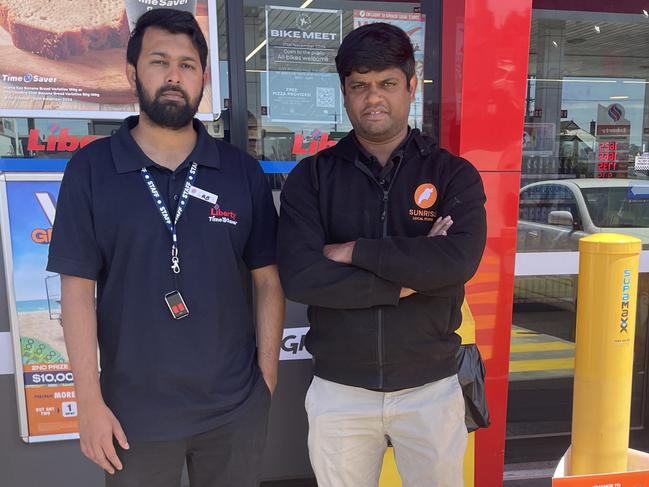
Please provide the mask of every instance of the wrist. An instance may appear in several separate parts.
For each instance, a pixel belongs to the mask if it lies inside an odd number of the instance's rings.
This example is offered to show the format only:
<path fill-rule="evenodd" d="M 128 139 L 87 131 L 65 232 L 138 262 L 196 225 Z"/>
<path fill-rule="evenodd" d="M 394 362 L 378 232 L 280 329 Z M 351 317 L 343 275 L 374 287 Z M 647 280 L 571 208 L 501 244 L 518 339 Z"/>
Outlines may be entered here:
<path fill-rule="evenodd" d="M 93 407 L 101 405 L 105 405 L 101 391 L 101 390 L 98 384 L 91 386 L 87 386 L 83 387 L 75 383 L 75 390 L 77 402 L 79 403 L 80 408 L 86 408 Z"/>
<path fill-rule="evenodd" d="M 346 250 L 347 250 L 345 257 L 346 257 L 346 263 L 351 265 L 353 261 L 353 254 L 356 243 L 356 241 L 351 241 L 346 244 L 347 248 Z"/>

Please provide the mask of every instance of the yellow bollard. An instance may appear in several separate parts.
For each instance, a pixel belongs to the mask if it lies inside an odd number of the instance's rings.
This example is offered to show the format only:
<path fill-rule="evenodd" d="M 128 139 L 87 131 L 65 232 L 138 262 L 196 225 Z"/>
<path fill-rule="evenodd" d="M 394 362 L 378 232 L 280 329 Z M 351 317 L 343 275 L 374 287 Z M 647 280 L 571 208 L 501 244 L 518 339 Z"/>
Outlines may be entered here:
<path fill-rule="evenodd" d="M 642 241 L 633 237 L 615 234 L 595 234 L 581 239 L 579 243 L 580 257 L 577 314 L 576 349 L 572 426 L 572 449 L 570 465 L 570 475 L 582 475 L 611 472 L 623 472 L 627 470 L 627 453 L 629 437 L 632 369 L 639 258 Z"/>
<path fill-rule="evenodd" d="M 383 466 L 379 482 L 379 487 L 401 487 L 402 483 L 397 468 L 393 448 L 388 448 L 384 456 Z M 475 343 L 475 321 L 465 298 L 461 310 L 463 319 L 460 327 L 456 332 L 462 339 L 462 344 L 468 344 Z M 464 460 L 464 487 L 474 487 L 474 471 L 475 433 L 470 433 L 468 438 L 467 447 Z"/>

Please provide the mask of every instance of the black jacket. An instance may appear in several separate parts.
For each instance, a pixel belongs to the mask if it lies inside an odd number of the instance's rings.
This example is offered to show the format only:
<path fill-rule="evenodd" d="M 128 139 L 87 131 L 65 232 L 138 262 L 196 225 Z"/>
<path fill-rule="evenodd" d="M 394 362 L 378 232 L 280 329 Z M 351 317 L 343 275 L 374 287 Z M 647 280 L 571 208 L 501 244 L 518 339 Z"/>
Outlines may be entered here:
<path fill-rule="evenodd" d="M 307 350 L 314 356 L 316 376 L 343 384 L 386 391 L 415 387 L 457 373 L 456 354 L 461 340 L 455 332 L 461 322 L 461 306 L 464 296 L 464 285 L 475 273 L 484 250 L 486 235 L 485 195 L 480 175 L 470 163 L 437 147 L 433 141 L 412 129 L 406 142 L 392 156 L 395 166 L 391 182 L 377 180 L 366 163 L 361 161 L 359 146 L 351 133 L 334 146 L 300 162 L 290 174 L 282 191 L 278 244 L 278 263 L 281 280 L 288 299 L 309 305 L 308 315 L 311 328 L 306 339 Z M 340 264 L 323 257 L 324 244 L 356 241 L 351 265 Z M 435 217 L 451 215 L 454 223 L 445 237 L 426 237 Z M 399 300 L 401 287 L 413 288 L 418 293 Z M 433 184 L 436 192 L 423 184 Z"/>

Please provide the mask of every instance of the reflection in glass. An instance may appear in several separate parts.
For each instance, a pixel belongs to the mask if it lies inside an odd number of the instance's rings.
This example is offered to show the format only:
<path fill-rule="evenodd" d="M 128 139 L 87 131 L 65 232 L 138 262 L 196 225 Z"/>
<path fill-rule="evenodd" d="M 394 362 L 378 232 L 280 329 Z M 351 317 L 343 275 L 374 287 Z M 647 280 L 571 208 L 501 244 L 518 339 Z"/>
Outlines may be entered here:
<path fill-rule="evenodd" d="M 522 252 L 561 251 L 577 251 L 579 239 L 590 234 L 604 232 L 616 232 L 641 238 L 644 247 L 649 246 L 649 182 L 625 179 L 589 179 L 568 179 L 533 183 L 522 188 L 520 194 L 517 251 Z"/>
<path fill-rule="evenodd" d="M 628 184 L 622 187 L 583 188 L 581 191 L 592 219 L 594 226 L 620 229 L 625 228 L 634 228 L 649 227 L 649 199 L 643 198 L 633 198 L 631 188 Z M 645 186 L 649 193 L 649 185 Z"/>
<path fill-rule="evenodd" d="M 249 143 L 249 153 L 262 161 L 284 162 L 288 171 L 292 164 L 333 145 L 352 129 L 343 105 L 334 59 L 341 39 L 355 27 L 363 23 L 380 20 L 394 23 L 408 32 L 415 47 L 416 70 L 420 85 L 411 108 L 411 126 L 422 127 L 423 103 L 424 18 L 414 10 L 420 8 L 420 2 L 356 2 L 341 0 L 319 0 L 312 2 L 293 0 L 280 0 L 273 2 L 250 1 L 244 3 L 247 96 L 249 116 L 249 133 L 255 132 L 254 142 Z M 280 189 L 286 174 L 268 174 L 273 189 Z"/>
<path fill-rule="evenodd" d="M 571 421 L 575 323 L 578 279 L 575 275 L 558 274 L 576 254 L 553 257 L 551 252 L 576 252 L 580 238 L 593 233 L 614 232 L 639 237 L 649 249 L 649 172 L 636 165 L 637 157 L 649 151 L 649 53 L 647 18 L 639 10 L 637 15 L 615 13 L 618 2 L 606 2 L 611 12 L 533 10 L 525 120 L 517 244 L 517 252 L 534 252 L 539 254 L 520 261 L 532 262 L 547 275 L 526 275 L 528 270 L 521 267 L 515 281 L 507 433 L 510 438 L 540 435 L 569 434 Z M 632 427 L 643 426 L 647 335 L 647 319 L 649 312 L 649 274 L 640 272 L 632 400 Z"/>
<path fill-rule="evenodd" d="M 509 394 L 507 418 L 507 437 L 511 438 L 540 435 L 569 434 L 571 430 L 573 380 L 574 374 L 577 276 L 571 275 L 517 277 L 515 281 L 514 307 L 510 354 Z M 631 427 L 640 427 L 643 423 L 644 372 L 646 357 L 647 322 L 649 315 L 649 274 L 641 273 L 639 277 L 638 305 L 637 309 L 631 416 Z"/>

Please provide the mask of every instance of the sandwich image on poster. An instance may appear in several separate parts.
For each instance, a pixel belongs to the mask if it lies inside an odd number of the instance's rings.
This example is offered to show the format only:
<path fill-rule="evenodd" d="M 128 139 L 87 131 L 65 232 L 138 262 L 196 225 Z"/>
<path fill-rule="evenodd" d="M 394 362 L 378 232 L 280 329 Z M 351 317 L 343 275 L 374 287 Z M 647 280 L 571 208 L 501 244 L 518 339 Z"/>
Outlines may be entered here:
<path fill-rule="evenodd" d="M 218 66 L 216 8 L 206 0 L 0 0 L 0 113 L 6 117 L 52 117 L 52 110 L 61 118 L 88 118 L 121 119 L 138 111 L 136 97 L 125 76 L 126 48 L 131 31 L 140 15 L 151 9 L 164 7 L 188 11 L 194 14 L 209 44 L 211 56 L 207 66 Z M 213 79 L 206 84 L 202 101 L 199 107 L 199 118 L 212 121 L 220 112 L 218 72 Z"/>

